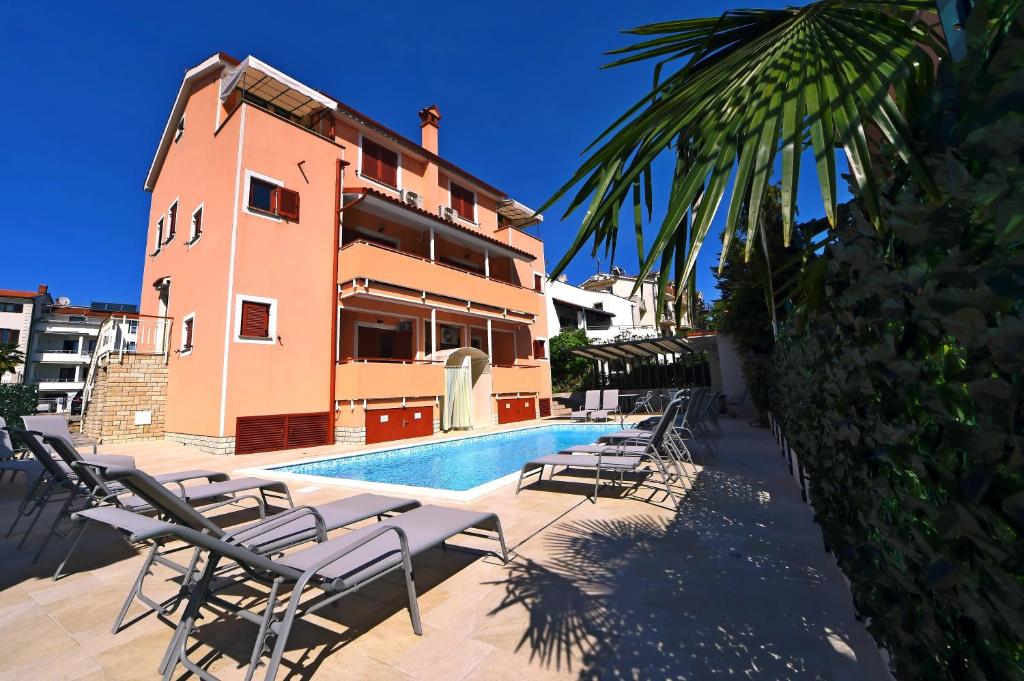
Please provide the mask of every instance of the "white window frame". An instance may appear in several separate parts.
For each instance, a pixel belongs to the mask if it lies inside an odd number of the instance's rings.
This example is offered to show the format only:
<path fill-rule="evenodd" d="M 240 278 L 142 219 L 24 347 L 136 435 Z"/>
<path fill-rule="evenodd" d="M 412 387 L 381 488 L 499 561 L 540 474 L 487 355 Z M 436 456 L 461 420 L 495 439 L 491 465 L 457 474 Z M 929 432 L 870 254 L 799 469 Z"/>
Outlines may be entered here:
<path fill-rule="evenodd" d="M 245 343 L 269 345 L 276 344 L 277 340 L 277 327 L 278 301 L 275 299 L 240 293 L 236 294 L 234 330 L 234 342 L 239 343 Z M 270 305 L 270 312 L 268 326 L 268 338 L 264 339 L 241 337 L 242 305 L 245 301 Z"/>
<path fill-rule="evenodd" d="M 163 224 L 166 216 L 161 215 L 158 219 L 154 227 L 155 246 L 154 251 L 149 255 L 154 256 L 160 253 L 164 245 L 163 236 Z"/>
<path fill-rule="evenodd" d="M 530 282 L 531 284 L 531 289 L 538 293 L 542 295 L 546 295 L 547 283 L 546 278 L 543 272 L 539 272 L 531 270 L 534 280 Z M 541 287 L 540 291 L 536 291 L 535 284 L 537 274 L 541 277 Z"/>
<path fill-rule="evenodd" d="M 197 237 L 195 233 L 195 216 L 202 211 L 205 213 L 204 208 L 204 202 L 201 202 L 194 210 L 191 215 L 189 225 L 189 237 L 185 244 L 185 245 L 190 247 L 199 241 L 203 235 L 201 231 Z"/>
<path fill-rule="evenodd" d="M 473 194 L 473 219 L 469 220 L 459 214 L 454 208 L 452 204 L 451 192 L 452 178 L 448 176 L 447 180 L 448 190 L 448 207 L 451 208 L 453 213 L 458 220 L 475 226 L 479 226 L 478 211 L 478 192 L 462 183 L 455 183 Z"/>
<path fill-rule="evenodd" d="M 550 353 L 549 349 L 548 338 L 538 336 L 533 338 L 534 341 L 539 341 L 543 343 L 545 357 L 541 358 L 533 357 L 534 361 L 549 361 L 550 357 Z M 533 348 L 531 348 L 531 354 L 533 354 Z"/>
<path fill-rule="evenodd" d="M 242 209 L 244 213 L 279 223 L 285 221 L 282 217 L 259 211 L 254 211 L 250 210 L 248 201 L 250 196 L 251 182 L 252 178 L 280 187 L 285 188 L 286 186 L 284 181 L 246 169 L 245 174 L 244 193 L 241 198 L 242 202 Z"/>
<path fill-rule="evenodd" d="M 179 219 L 180 215 L 176 214 L 180 211 L 180 203 L 178 196 L 169 204 L 166 215 L 166 224 L 168 231 L 170 230 L 171 220 L 171 209 L 178 206 L 179 210 L 175 210 L 175 230 L 173 234 L 166 234 L 163 242 L 163 246 L 169 244 L 177 233 Z"/>
<path fill-rule="evenodd" d="M 195 311 L 183 317 L 182 322 L 179 349 L 179 356 L 183 357 L 191 355 L 194 347 L 196 330 L 195 321 Z M 193 345 L 186 349 L 186 322 L 192 321 L 192 335 Z"/>
<path fill-rule="evenodd" d="M 359 144 L 358 165 L 356 171 L 356 175 L 362 179 L 373 184 L 393 192 L 402 193 L 403 187 L 402 152 L 381 141 L 368 137 L 361 132 L 359 138 Z M 365 139 L 369 139 L 372 143 L 376 144 L 397 154 L 396 181 L 397 187 L 393 187 L 363 173 L 363 152 Z"/>
<path fill-rule="evenodd" d="M 177 143 L 183 136 L 185 131 L 186 125 L 186 115 L 187 114 L 183 113 L 180 118 L 176 125 L 174 142 Z"/>

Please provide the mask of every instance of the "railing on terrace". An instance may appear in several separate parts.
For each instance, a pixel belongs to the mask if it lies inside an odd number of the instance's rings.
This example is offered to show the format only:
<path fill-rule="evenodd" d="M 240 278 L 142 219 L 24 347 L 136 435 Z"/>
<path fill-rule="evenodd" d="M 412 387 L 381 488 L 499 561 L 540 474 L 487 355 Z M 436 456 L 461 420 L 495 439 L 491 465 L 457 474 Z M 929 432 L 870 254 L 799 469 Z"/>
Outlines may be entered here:
<path fill-rule="evenodd" d="M 113 315 L 105 319 L 101 326 L 86 378 L 83 394 L 83 414 L 90 398 L 100 361 L 109 356 L 117 356 L 119 361 L 125 355 L 138 355 L 161 356 L 166 364 L 168 357 L 174 318 L 133 314 L 132 316 L 124 315 Z"/>
<path fill-rule="evenodd" d="M 437 259 L 432 260 L 428 257 L 407 251 L 364 240 L 356 239 L 340 247 L 342 251 L 356 245 L 364 245 L 385 251 L 394 253 L 465 274 L 518 289 L 524 290 L 535 291 L 533 287 L 523 286 L 491 275 L 489 276 L 470 269 L 457 266 L 442 262 Z"/>

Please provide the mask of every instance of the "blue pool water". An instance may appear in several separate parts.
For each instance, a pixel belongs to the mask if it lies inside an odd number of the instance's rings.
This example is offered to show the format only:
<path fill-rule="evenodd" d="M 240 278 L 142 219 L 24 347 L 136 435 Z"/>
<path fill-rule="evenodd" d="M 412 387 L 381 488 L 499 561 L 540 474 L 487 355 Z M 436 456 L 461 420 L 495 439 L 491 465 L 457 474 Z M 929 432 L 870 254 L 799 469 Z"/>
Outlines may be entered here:
<path fill-rule="evenodd" d="M 596 425 L 552 425 L 436 443 L 403 447 L 390 450 L 308 463 L 274 467 L 278 471 L 335 478 L 425 487 L 457 491 L 464 491 L 520 470 L 524 463 L 539 456 L 555 453 L 568 446 L 595 442 L 599 437 L 618 429 L 618 424 Z"/>

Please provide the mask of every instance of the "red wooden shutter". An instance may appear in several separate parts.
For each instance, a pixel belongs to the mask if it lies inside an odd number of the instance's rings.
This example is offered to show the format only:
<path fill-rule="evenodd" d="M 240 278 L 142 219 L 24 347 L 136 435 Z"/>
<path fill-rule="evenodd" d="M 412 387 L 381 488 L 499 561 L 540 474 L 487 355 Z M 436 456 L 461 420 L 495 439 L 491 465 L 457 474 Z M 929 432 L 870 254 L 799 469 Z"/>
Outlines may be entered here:
<path fill-rule="evenodd" d="M 202 233 L 202 223 L 203 209 L 199 208 L 194 215 L 193 220 L 193 232 L 192 236 L 193 240 L 198 238 Z"/>
<path fill-rule="evenodd" d="M 241 324 L 241 336 L 252 338 L 269 338 L 269 330 L 270 305 L 248 301 L 243 301 L 242 305 Z"/>
<path fill-rule="evenodd" d="M 545 359 L 545 344 L 543 340 L 536 340 L 533 342 L 534 348 L 534 359 Z"/>
<path fill-rule="evenodd" d="M 398 154 L 368 140 L 363 139 L 362 174 L 393 187 L 397 187 L 397 176 Z"/>
<path fill-rule="evenodd" d="M 536 292 L 542 292 L 543 284 L 543 279 L 542 275 L 538 274 L 534 274 L 534 284 Z"/>
<path fill-rule="evenodd" d="M 167 241 L 169 241 L 175 236 L 176 230 L 177 202 L 169 208 L 169 221 L 167 237 Z"/>
<path fill-rule="evenodd" d="M 383 148 L 379 148 L 380 154 L 379 163 L 381 176 L 379 178 L 381 181 L 393 187 L 397 187 L 397 173 L 398 157 L 397 153 L 391 151 Z"/>
<path fill-rule="evenodd" d="M 295 191 L 279 187 L 275 190 L 276 206 L 276 213 L 280 216 L 292 221 L 299 221 L 299 194 Z"/>
<path fill-rule="evenodd" d="M 378 157 L 376 153 L 379 149 L 378 145 L 364 139 L 362 153 L 362 163 L 361 170 L 362 174 L 370 178 L 379 179 L 381 174 Z"/>
<path fill-rule="evenodd" d="M 193 319 L 187 319 L 184 323 L 185 336 L 184 349 L 191 349 L 193 342 Z"/>
<path fill-rule="evenodd" d="M 475 196 L 472 192 L 456 184 L 452 183 L 450 186 L 451 200 L 451 207 L 464 219 L 470 221 L 474 221 L 474 214 Z"/>

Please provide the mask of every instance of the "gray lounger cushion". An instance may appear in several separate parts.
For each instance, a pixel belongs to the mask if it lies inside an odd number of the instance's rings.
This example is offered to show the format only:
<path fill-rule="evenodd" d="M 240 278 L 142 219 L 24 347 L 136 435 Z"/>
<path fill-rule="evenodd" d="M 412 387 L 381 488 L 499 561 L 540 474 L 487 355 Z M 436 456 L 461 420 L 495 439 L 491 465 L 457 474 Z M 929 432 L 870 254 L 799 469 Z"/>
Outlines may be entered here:
<path fill-rule="evenodd" d="M 343 536 L 281 557 L 279 562 L 302 572 L 320 560 L 358 541 L 363 537 L 386 526 L 396 526 L 406 532 L 410 555 L 414 556 L 470 528 L 497 529 L 496 514 L 428 505 L 417 508 L 390 519 L 355 530 Z M 402 561 L 398 534 L 387 532 L 324 567 L 317 573 L 326 579 L 340 579 L 347 583 L 356 583 L 394 567 Z"/>
<path fill-rule="evenodd" d="M 185 500 L 191 502 L 204 501 L 244 491 L 272 489 L 285 492 L 287 488 L 283 482 L 251 477 L 246 477 L 221 481 L 207 484 L 185 487 Z M 129 509 L 142 509 L 149 508 L 148 502 L 137 496 L 131 495 L 129 496 L 119 497 L 119 502 Z M 180 496 L 180 488 L 171 487 L 169 491 L 176 496 Z"/>
<path fill-rule="evenodd" d="M 595 468 L 599 465 L 603 468 L 636 468 L 640 461 L 639 457 L 631 456 L 602 456 L 582 454 L 552 454 L 528 461 L 528 466 L 553 465 L 572 467 Z"/>
<path fill-rule="evenodd" d="M 594 445 L 574 445 L 561 450 L 561 453 L 590 454 L 605 454 L 609 455 L 622 454 L 627 456 L 644 454 L 648 448 L 647 446 L 637 445 L 627 445 L 598 444 Z"/>

